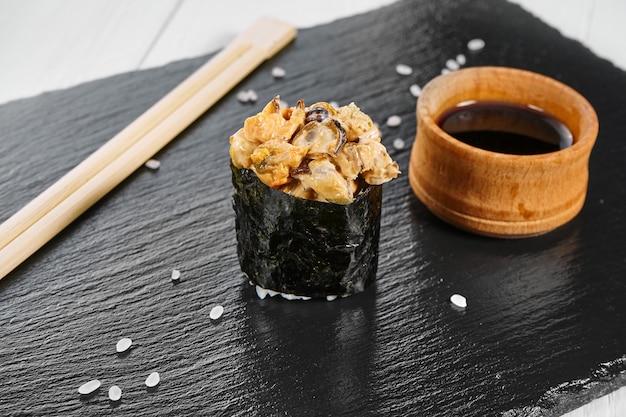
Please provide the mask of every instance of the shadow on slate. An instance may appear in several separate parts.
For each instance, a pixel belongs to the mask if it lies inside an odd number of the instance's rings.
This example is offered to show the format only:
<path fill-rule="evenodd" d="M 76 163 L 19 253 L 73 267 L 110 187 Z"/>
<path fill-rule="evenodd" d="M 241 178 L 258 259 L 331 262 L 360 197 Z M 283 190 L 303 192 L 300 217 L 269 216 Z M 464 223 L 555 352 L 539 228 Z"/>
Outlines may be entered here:
<path fill-rule="evenodd" d="M 116 415 L 162 416 L 167 415 L 355 415 L 485 416 L 558 415 L 625 384 L 626 355 L 625 213 L 623 93 L 626 89 L 626 74 L 519 8 L 502 0 L 481 1 L 402 1 L 382 9 L 301 31 L 294 43 L 258 69 L 158 155 L 160 170 L 140 169 L 0 283 L 0 414 L 7 416 L 110 415 L 107 389 L 114 384 L 123 388 L 122 402 L 115 407 Z M 330 303 L 258 299 L 239 271 L 236 255 L 227 138 L 277 93 L 292 105 L 297 100 L 355 102 L 382 125 L 383 141 L 403 169 L 403 176 L 385 185 L 378 280 L 365 293 Z M 550 234 L 526 240 L 485 239 L 456 230 L 433 217 L 411 193 L 407 178 L 409 152 L 415 132 L 415 100 L 407 90 L 413 82 L 422 85 L 440 73 L 447 59 L 465 52 L 468 66 L 503 65 L 533 70 L 561 80 L 583 93 L 597 109 L 601 131 L 591 159 L 588 200 L 578 218 Z M 203 56 L 156 69 L 124 74 L 0 106 L 0 221 L 7 218 L 143 112 L 209 58 Z M 76 388 L 94 377 L 102 381 L 102 389 L 90 399 L 80 399 Z M 253 105 L 240 104 L 235 97 L 238 89 L 255 88 L 260 100 Z M 121 337 L 132 337 L 136 347 L 125 357 L 116 356 L 114 346 Z M 447 301 L 452 292 L 467 296 L 468 308 L 457 312 Z M 143 382 L 153 370 L 161 374 L 159 389 L 148 393 Z M 465 43 L 478 36 L 486 41 L 485 50 L 469 54 Z M 219 323 L 209 321 L 209 310 L 218 303 L 226 309 Z M 400 127 L 388 128 L 383 123 L 392 113 L 404 117 Z M 414 67 L 413 75 L 401 77 L 394 69 L 400 62 Z M 276 81 L 269 73 L 276 64 L 286 69 L 287 77 Z M 396 136 L 406 139 L 406 149 L 394 150 L 390 144 Z M 173 268 L 181 270 L 181 283 L 173 286 L 169 277 Z"/>

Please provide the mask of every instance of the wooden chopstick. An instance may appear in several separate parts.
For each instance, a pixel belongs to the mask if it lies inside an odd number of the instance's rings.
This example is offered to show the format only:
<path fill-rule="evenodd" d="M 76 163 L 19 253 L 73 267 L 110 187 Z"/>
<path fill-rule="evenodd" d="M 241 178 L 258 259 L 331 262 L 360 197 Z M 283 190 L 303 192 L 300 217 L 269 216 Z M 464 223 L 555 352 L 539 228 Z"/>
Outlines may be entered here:
<path fill-rule="evenodd" d="M 294 39 L 297 32 L 296 28 L 286 23 L 264 17 L 239 35 L 224 49 L 108 142 L 6 221 L 0 227 L 0 280 L 40 248 L 96 202 L 136 170 L 207 110 L 265 60 L 272 56 Z"/>
<path fill-rule="evenodd" d="M 120 155 L 133 144 L 164 120 L 170 114 L 233 61 L 247 51 L 251 46 L 247 43 L 233 43 L 200 68 L 154 105 L 95 152 L 7 220 L 0 225 L 0 249 L 6 245 L 59 203 Z"/>

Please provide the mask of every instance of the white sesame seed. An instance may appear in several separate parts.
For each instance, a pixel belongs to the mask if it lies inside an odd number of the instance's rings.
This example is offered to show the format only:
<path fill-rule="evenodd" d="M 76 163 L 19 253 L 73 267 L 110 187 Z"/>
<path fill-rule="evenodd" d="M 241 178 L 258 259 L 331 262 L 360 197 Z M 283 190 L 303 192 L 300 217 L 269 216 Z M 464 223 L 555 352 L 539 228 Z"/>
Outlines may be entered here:
<path fill-rule="evenodd" d="M 154 387 L 160 383 L 160 376 L 158 372 L 152 372 L 147 378 L 145 381 L 145 385 L 149 388 L 153 388 Z"/>
<path fill-rule="evenodd" d="M 456 62 L 461 66 L 465 65 L 467 61 L 466 58 L 467 57 L 463 54 L 458 54 L 456 57 Z"/>
<path fill-rule="evenodd" d="M 220 305 L 216 305 L 218 306 L 214 306 L 211 310 L 209 316 L 211 320 L 215 320 L 219 319 L 222 315 L 224 311 L 224 308 Z"/>
<path fill-rule="evenodd" d="M 396 72 L 401 75 L 408 75 L 412 74 L 413 70 L 410 66 L 403 64 L 398 64 L 395 69 L 396 69 Z"/>
<path fill-rule="evenodd" d="M 160 161 L 155 159 L 149 159 L 145 164 L 146 167 L 150 169 L 155 170 L 159 169 L 160 165 Z"/>
<path fill-rule="evenodd" d="M 132 340 L 129 338 L 123 338 L 118 341 L 116 345 L 116 349 L 117 353 L 121 353 L 124 352 L 130 348 L 132 344 Z"/>
<path fill-rule="evenodd" d="M 109 388 L 108 394 L 110 400 L 114 402 L 119 401 L 121 398 L 122 392 L 120 387 L 116 385 L 114 385 Z"/>
<path fill-rule="evenodd" d="M 401 117 L 397 115 L 391 115 L 393 116 L 389 116 L 386 122 L 386 125 L 390 127 L 395 127 L 400 125 L 402 120 L 401 121 Z"/>
<path fill-rule="evenodd" d="M 78 388 L 78 390 L 79 394 L 83 395 L 87 395 L 92 393 L 101 387 L 101 383 L 99 380 L 95 379 L 85 383 Z"/>
<path fill-rule="evenodd" d="M 441 74 L 444 75 L 449 74 L 451 72 L 448 68 L 444 68 L 441 70 Z"/>
<path fill-rule="evenodd" d="M 456 60 L 452 59 L 448 59 L 446 62 L 446 67 L 452 71 L 458 70 L 460 67 L 459 63 Z"/>
<path fill-rule="evenodd" d="M 337 299 L 337 295 L 327 295 L 326 297 L 327 301 L 333 301 Z"/>
<path fill-rule="evenodd" d="M 420 86 L 416 84 L 412 84 L 409 89 L 409 90 L 414 97 L 419 97 L 421 93 L 422 90 Z"/>
<path fill-rule="evenodd" d="M 477 38 L 470 40 L 467 44 L 467 48 L 471 51 L 477 51 L 482 50 L 485 46 L 485 41 L 479 38 Z"/>
<path fill-rule="evenodd" d="M 405 141 L 401 138 L 397 138 L 393 140 L 393 147 L 398 150 L 399 150 L 403 149 L 405 145 Z"/>
<path fill-rule="evenodd" d="M 454 294 L 450 297 L 450 301 L 456 306 L 462 308 L 466 308 L 467 306 L 467 301 L 465 297 L 459 294 Z"/>
<path fill-rule="evenodd" d="M 258 97 L 257 93 L 253 90 L 248 90 L 248 94 L 249 100 L 253 102 L 257 101 Z"/>
<path fill-rule="evenodd" d="M 277 67 L 279 66 L 272 68 L 271 75 L 275 78 L 282 78 L 286 75 L 286 71 L 281 67 Z"/>
<path fill-rule="evenodd" d="M 256 287 L 256 291 L 257 295 L 260 299 L 264 299 L 267 297 L 268 293 L 265 289 L 257 285 Z"/>
<path fill-rule="evenodd" d="M 175 282 L 179 281 L 181 277 L 181 273 L 180 270 L 174 269 L 173 269 L 171 273 L 171 280 Z"/>

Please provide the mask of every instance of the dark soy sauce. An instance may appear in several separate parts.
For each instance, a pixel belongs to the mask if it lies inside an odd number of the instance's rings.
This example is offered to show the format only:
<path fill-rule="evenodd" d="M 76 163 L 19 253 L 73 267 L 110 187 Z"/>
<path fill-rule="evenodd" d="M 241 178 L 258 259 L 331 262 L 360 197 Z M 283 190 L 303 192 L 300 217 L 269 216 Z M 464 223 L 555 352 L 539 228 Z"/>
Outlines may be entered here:
<path fill-rule="evenodd" d="M 534 155 L 557 151 L 571 146 L 573 142 L 573 136 L 569 129 L 562 123 L 535 106 L 525 106 L 495 102 L 481 102 L 471 101 L 462 103 L 443 114 L 439 124 L 442 129 L 457 139 L 472 146 L 493 152 L 522 155 Z"/>

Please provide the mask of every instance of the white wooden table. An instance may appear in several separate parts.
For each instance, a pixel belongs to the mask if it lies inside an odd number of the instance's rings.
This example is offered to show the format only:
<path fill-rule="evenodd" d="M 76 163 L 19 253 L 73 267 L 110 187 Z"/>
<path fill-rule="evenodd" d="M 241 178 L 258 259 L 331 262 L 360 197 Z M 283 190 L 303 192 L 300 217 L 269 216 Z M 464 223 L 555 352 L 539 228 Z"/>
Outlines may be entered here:
<path fill-rule="evenodd" d="M 258 2 L 251 0 L 231 0 L 224 2 L 199 0 L 0 0 L 0 103 L 78 84 L 118 73 L 160 66 L 172 61 L 203 55 L 221 48 L 238 33 L 259 17 L 264 15 L 284 20 L 301 28 L 316 25 L 383 6 L 395 0 L 319 0 L 312 2 L 269 0 Z M 622 40 L 626 38 L 626 27 L 621 20 L 626 14 L 626 3 L 621 0 L 514 0 L 568 36 L 577 39 L 591 47 L 599 55 L 610 59 L 622 68 L 626 68 L 626 49 L 622 47 Z"/>

